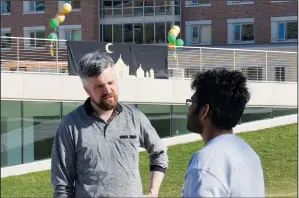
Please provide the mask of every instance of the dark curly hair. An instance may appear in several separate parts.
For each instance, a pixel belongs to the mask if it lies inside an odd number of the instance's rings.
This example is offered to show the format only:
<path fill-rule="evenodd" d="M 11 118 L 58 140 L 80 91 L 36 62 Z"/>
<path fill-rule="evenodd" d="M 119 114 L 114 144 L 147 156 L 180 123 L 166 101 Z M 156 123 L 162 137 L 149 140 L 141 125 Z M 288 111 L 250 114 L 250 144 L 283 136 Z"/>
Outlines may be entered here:
<path fill-rule="evenodd" d="M 242 115 L 246 105 L 250 99 L 250 94 L 246 85 L 247 81 L 246 77 L 242 73 L 238 71 L 231 71 L 224 69 L 213 69 L 205 72 L 201 72 L 196 75 L 191 85 L 191 88 L 196 91 L 194 96 L 196 96 L 195 101 L 192 102 L 196 104 L 198 111 L 204 104 L 209 104 L 210 108 L 209 115 L 211 122 L 215 128 L 220 129 L 224 129 L 229 130 L 236 126 L 240 119 Z"/>

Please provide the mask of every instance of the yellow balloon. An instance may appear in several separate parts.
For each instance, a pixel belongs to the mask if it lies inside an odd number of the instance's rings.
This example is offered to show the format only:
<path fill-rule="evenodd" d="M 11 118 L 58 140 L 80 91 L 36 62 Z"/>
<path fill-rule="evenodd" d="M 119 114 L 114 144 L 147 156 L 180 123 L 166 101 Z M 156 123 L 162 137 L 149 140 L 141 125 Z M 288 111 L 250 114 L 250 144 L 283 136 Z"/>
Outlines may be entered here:
<path fill-rule="evenodd" d="M 175 44 L 173 43 L 169 43 L 168 46 L 171 50 L 175 50 Z"/>
<path fill-rule="evenodd" d="M 71 12 L 72 8 L 71 4 L 67 3 L 64 3 L 61 8 L 61 13 L 64 14 L 69 14 L 67 13 Z"/>
<path fill-rule="evenodd" d="M 176 29 L 171 29 L 170 31 L 169 29 L 168 35 L 171 34 L 173 34 L 177 37 L 179 33 Z"/>
<path fill-rule="evenodd" d="M 174 29 L 179 33 L 180 31 L 180 27 L 176 25 L 175 25 L 171 28 Z"/>
<path fill-rule="evenodd" d="M 60 25 L 63 21 L 64 23 L 65 17 L 65 15 L 61 13 L 57 13 L 59 14 L 55 14 L 57 15 L 55 17 L 58 21 Z"/>

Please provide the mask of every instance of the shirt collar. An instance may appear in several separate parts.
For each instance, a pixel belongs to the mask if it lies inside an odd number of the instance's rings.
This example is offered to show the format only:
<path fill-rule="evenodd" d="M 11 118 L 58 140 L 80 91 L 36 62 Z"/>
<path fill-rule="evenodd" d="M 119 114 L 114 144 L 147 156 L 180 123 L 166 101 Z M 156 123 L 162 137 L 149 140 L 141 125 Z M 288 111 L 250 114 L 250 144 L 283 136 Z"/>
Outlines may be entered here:
<path fill-rule="evenodd" d="M 95 112 L 91 104 L 91 99 L 89 96 L 84 103 L 83 106 L 84 109 L 87 114 L 88 115 L 92 115 L 94 112 L 95 114 Z M 123 109 L 123 108 L 120 103 L 117 103 L 115 110 L 116 110 L 117 114 L 121 113 Z"/>

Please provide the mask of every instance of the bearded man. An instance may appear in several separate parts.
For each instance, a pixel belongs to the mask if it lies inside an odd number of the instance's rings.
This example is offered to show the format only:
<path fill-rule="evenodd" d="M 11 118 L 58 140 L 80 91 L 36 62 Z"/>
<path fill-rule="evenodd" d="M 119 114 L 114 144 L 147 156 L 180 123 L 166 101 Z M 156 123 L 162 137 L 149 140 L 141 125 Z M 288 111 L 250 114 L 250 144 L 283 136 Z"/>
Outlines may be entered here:
<path fill-rule="evenodd" d="M 89 96 L 83 105 L 80 106 L 63 118 L 55 136 L 52 150 L 51 181 L 54 192 L 54 197 L 143 197 L 143 192 L 141 179 L 139 171 L 139 155 L 138 148 L 141 147 L 145 148 L 149 154 L 149 163 L 150 177 L 148 193 L 148 197 L 157 197 L 159 189 L 165 173 L 168 163 L 167 147 L 163 143 L 147 117 L 143 113 L 133 106 L 123 104 L 118 101 L 118 88 L 115 64 L 110 56 L 96 51 L 85 55 L 79 62 L 79 75 L 82 81 L 84 89 Z"/>

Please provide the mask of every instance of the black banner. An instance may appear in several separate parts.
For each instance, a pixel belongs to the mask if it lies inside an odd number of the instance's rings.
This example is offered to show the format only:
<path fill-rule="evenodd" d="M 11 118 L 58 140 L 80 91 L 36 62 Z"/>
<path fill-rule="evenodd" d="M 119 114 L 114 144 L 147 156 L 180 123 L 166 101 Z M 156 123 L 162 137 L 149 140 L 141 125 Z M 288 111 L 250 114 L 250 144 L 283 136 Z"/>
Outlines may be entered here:
<path fill-rule="evenodd" d="M 168 46 L 148 45 L 121 43 L 114 43 L 107 48 L 113 53 L 109 53 L 115 63 L 119 60 L 120 56 L 125 64 L 129 66 L 130 71 L 130 75 L 136 75 L 136 71 L 140 65 L 145 72 L 150 71 L 150 68 L 154 70 L 156 80 L 157 79 L 168 79 Z M 68 63 L 68 69 L 69 75 L 78 75 L 78 67 L 77 65 L 79 61 L 85 54 L 96 51 L 106 52 L 106 47 L 108 43 L 103 42 L 83 41 L 67 41 Z"/>

